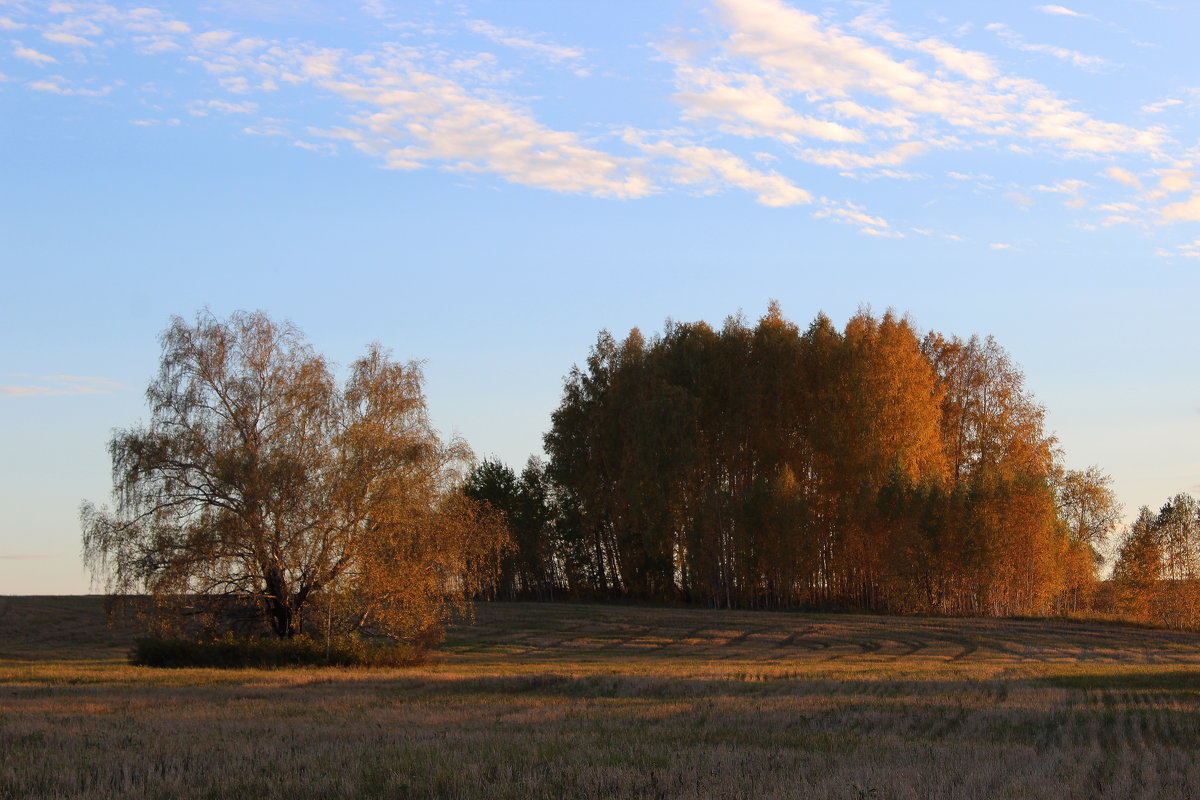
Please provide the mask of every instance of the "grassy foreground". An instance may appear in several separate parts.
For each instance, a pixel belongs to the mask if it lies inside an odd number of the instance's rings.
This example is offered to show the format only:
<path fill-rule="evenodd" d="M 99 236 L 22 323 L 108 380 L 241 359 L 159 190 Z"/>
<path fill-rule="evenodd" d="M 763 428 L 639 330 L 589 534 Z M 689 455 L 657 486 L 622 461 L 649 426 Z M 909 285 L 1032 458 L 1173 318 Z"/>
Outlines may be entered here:
<path fill-rule="evenodd" d="M 479 607 L 476 624 L 457 627 L 431 665 L 406 669 L 157 670 L 125 664 L 131 632 L 104 628 L 101 603 L 94 598 L 0 598 L 0 798 L 133 797 L 166 798 L 560 798 L 564 797 L 731 798 L 1186 798 L 1200 792 L 1200 636 L 1112 625 L 1039 621 L 996 621 L 707 611 L 583 605 L 490 604 Z"/>

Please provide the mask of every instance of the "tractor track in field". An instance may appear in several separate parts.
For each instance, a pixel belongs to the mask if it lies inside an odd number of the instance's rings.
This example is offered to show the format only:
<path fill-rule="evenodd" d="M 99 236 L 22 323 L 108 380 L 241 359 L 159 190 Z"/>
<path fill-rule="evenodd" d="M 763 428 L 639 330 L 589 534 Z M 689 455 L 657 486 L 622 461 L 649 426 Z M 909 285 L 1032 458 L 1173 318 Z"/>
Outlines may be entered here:
<path fill-rule="evenodd" d="M 518 657 L 557 658 L 556 654 L 589 652 L 621 654 L 622 659 L 692 658 L 786 664 L 871 661 L 936 663 L 1077 664 L 1120 662 L 1151 664 L 1200 664 L 1200 635 L 1100 623 L 1028 620 L 894 617 L 859 615 L 803 614 L 587 605 L 585 619 L 570 604 L 485 604 L 478 609 L 481 626 L 498 634 L 490 639 Z"/>

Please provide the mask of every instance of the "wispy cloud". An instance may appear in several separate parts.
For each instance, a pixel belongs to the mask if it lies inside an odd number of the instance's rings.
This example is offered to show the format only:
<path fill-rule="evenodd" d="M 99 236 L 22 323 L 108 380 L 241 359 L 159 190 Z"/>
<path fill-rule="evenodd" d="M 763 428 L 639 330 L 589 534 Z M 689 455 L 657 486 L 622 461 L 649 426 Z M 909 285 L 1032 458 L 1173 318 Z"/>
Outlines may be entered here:
<path fill-rule="evenodd" d="M 810 14 L 804 4 L 779 0 L 711 0 L 712 11 L 654 46 L 671 71 L 677 121 L 641 126 L 622 118 L 551 124 L 543 109 L 559 102 L 555 97 L 517 96 L 548 63 L 580 72 L 589 69 L 584 48 L 562 44 L 546 34 L 450 14 L 433 25 L 428 13 L 371 0 L 363 10 L 387 19 L 387 40 L 354 48 L 254 35 L 228 27 L 207 30 L 154 8 L 59 3 L 40 18 L 23 5 L 5 27 L 65 48 L 46 54 L 12 40 L 13 56 L 44 68 L 63 59 L 63 66 L 23 75 L 15 83 L 45 94 L 100 95 L 113 90 L 71 71 L 103 63 L 93 48 L 126 48 L 207 72 L 210 82 L 199 99 L 162 97 L 129 115 L 137 126 L 177 126 L 194 117 L 235 117 L 229 131 L 275 138 L 282 145 L 331 154 L 358 151 L 389 170 L 433 169 L 484 176 L 547 191 L 629 200 L 676 189 L 697 196 L 739 189 L 771 208 L 814 205 L 817 218 L 855 225 L 867 236 L 900 236 L 899 231 L 934 231 L 938 226 L 915 216 L 890 223 L 847 200 L 826 200 L 831 182 L 843 178 L 848 197 L 859 199 L 861 182 L 879 179 L 942 183 L 942 189 L 1029 207 L 1041 193 L 1057 193 L 1071 209 L 1093 208 L 1113 199 L 1136 199 L 1136 211 L 1109 211 L 1093 225 L 1193 221 L 1200 212 L 1185 162 L 1192 155 L 1170 137 L 1174 127 L 1103 120 L 1078 101 L 1014 72 L 1003 57 L 962 47 L 949 21 L 938 21 L 945 30 L 921 32 L 892 23 L 883 4 L 854 4 Z M 1034 182 L 978 175 L 971 153 L 1015 154 L 1058 166 L 1064 157 L 1108 162 L 1107 176 L 1125 189 L 1099 179 L 1094 186 L 1051 169 Z M 1005 25 L 991 26 L 1003 43 L 1093 70 L 1108 63 L 1098 56 L 1026 41 Z M 1184 104 L 1185 90 L 1175 87 L 1170 98 L 1141 106 L 1147 115 Z M 489 52 L 463 51 L 464 31 L 501 46 Z M 1089 16 L 1066 6 L 1036 6 L 1040 12 L 1065 18 Z M 941 174 L 967 184 L 951 190 Z M 291 101 L 318 96 L 319 104 Z M 810 165 L 826 168 L 819 179 Z"/>
<path fill-rule="evenodd" d="M 64 32 L 56 31 L 44 32 L 42 37 L 51 42 L 62 45 L 80 47 L 94 47 L 95 43 L 83 37 Z"/>
<path fill-rule="evenodd" d="M 1200 222 L 1200 192 L 1196 192 L 1187 200 L 1166 205 L 1161 210 L 1161 219 L 1165 222 Z"/>
<path fill-rule="evenodd" d="M 866 137 L 862 132 L 835 121 L 798 114 L 768 87 L 761 76 L 750 74 L 729 74 L 713 69 L 694 68 L 681 63 L 675 73 L 679 89 L 674 98 L 683 106 L 685 118 L 691 120 L 711 118 L 721 121 L 725 132 L 749 138 L 770 137 L 794 144 L 804 139 L 818 139 L 837 142 L 862 142 Z"/>
<path fill-rule="evenodd" d="M 1196 239 L 1195 241 L 1179 245 L 1172 248 L 1160 248 L 1156 253 L 1157 257 L 1168 258 L 1183 258 L 1200 260 L 1200 239 Z"/>
<path fill-rule="evenodd" d="M 97 88 L 76 86 L 66 77 L 59 75 L 53 75 L 45 78 L 28 82 L 27 86 L 32 90 L 51 94 L 99 97 L 107 95 L 113 90 L 114 86 L 105 86 Z"/>
<path fill-rule="evenodd" d="M 18 42 L 13 42 L 13 53 L 14 57 L 42 66 L 50 64 L 58 63 L 58 60 L 52 56 L 40 52 L 35 49 L 27 47 Z"/>
<path fill-rule="evenodd" d="M 740 158 L 725 150 L 697 146 L 679 145 L 665 139 L 647 143 L 638 132 L 629 131 L 625 140 L 648 154 L 676 161 L 677 165 L 670 173 L 674 182 L 688 186 L 703 187 L 711 193 L 723 185 L 732 185 L 754 193 L 759 203 L 773 207 L 804 205 L 812 203 L 812 196 L 808 191 L 796 186 L 783 176 L 754 169 Z"/>
<path fill-rule="evenodd" d="M 554 62 L 566 62 L 574 64 L 577 75 L 586 75 L 587 71 L 583 64 L 584 52 L 581 48 L 565 46 L 549 41 L 543 36 L 523 31 L 503 28 L 482 20 L 475 19 L 465 22 L 467 29 L 496 43 Z"/>
<path fill-rule="evenodd" d="M 1092 186 L 1088 182 L 1078 179 L 1066 179 L 1052 185 L 1038 185 L 1033 187 L 1035 191 L 1054 193 L 1076 194 L 1083 189 Z"/>
<path fill-rule="evenodd" d="M 838 203 L 826 200 L 823 207 L 812 214 L 817 219 L 828 219 L 856 226 L 861 234 L 871 236 L 889 238 L 905 238 L 905 234 L 893 229 L 887 220 L 881 217 L 869 214 L 860 206 L 848 201 Z"/>
<path fill-rule="evenodd" d="M 259 104 L 254 102 L 246 101 L 234 103 L 218 99 L 213 99 L 206 101 L 194 101 L 188 104 L 189 114 L 196 116 L 205 116 L 212 112 L 223 114 L 255 114 L 259 109 Z"/>
<path fill-rule="evenodd" d="M 1109 168 L 1104 172 L 1109 178 L 1131 188 L 1140 189 L 1142 185 L 1140 179 L 1130 171 L 1121 167 L 1114 166 Z"/>
<path fill-rule="evenodd" d="M 1140 108 L 1143 113 L 1156 114 L 1164 112 L 1167 109 L 1176 106 L 1183 105 L 1183 101 L 1175 98 L 1168 98 L 1158 102 L 1145 105 Z"/>
<path fill-rule="evenodd" d="M 0 385 L 0 397 L 22 397 L 76 395 L 93 395 L 108 394 L 125 388 L 122 384 L 107 378 L 66 375 L 61 374 L 31 377 L 23 375 L 9 375 L 9 379 L 25 379 L 19 383 Z"/>
<path fill-rule="evenodd" d="M 387 168 L 409 170 L 435 165 L 458 172 L 490 172 L 512 182 L 555 191 L 623 198 L 646 196 L 655 187 L 636 162 L 587 145 L 577 134 L 551 129 L 511 103 L 480 96 L 453 79 L 424 71 L 401 52 L 376 59 L 379 65 L 363 71 L 314 70 L 301 59 L 301 68 L 307 70 L 306 78 L 363 110 L 351 117 L 352 126 L 325 130 L 326 137 L 348 141 L 361 151 L 382 160 Z"/>
<path fill-rule="evenodd" d="M 725 131 L 781 139 L 835 139 L 860 146 L 826 151 L 810 146 L 794 152 L 804 160 L 845 170 L 897 165 L 928 150 L 963 147 L 963 135 L 1008 139 L 1021 146 L 1048 146 L 1068 154 L 1155 153 L 1168 141 L 1165 131 L 1094 119 L 1034 80 L 1005 75 L 987 56 L 931 38 L 915 38 L 898 32 L 876 14 L 854 20 L 855 36 L 815 15 L 776 0 L 714 0 L 726 38 L 719 42 L 717 54 L 699 63 L 694 48 L 683 45 L 663 47 L 664 56 L 673 62 L 685 119 L 715 118 Z M 926 64 L 896 51 L 914 52 L 929 60 Z M 1076 63 L 1095 65 L 1101 61 L 1080 55 Z"/>
<path fill-rule="evenodd" d="M 1059 46 L 1026 42 L 1024 38 L 1002 23 L 992 23 L 986 26 L 988 30 L 995 32 L 1008 46 L 1021 51 L 1049 55 L 1083 69 L 1094 71 L 1109 65 L 1108 61 L 1101 57 L 1088 55 L 1078 51 Z"/>
<path fill-rule="evenodd" d="M 1084 19 L 1096 19 L 1094 16 L 1076 11 L 1060 5 L 1042 5 L 1037 7 L 1038 10 L 1046 14 L 1058 16 L 1074 17 Z"/>

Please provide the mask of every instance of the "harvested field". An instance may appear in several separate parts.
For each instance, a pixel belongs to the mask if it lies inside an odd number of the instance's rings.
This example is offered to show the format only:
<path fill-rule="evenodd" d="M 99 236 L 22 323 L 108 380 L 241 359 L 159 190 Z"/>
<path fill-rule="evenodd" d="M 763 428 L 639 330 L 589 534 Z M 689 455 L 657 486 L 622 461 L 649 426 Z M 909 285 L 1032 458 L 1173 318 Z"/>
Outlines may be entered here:
<path fill-rule="evenodd" d="M 104 628 L 101 602 L 94 598 L 0 598 L 0 797 L 325 798 L 373 797 L 986 798 L 1191 797 L 1200 782 L 1200 636 L 1125 626 L 1057 621 L 967 620 L 663 609 L 591 605 L 490 604 L 479 607 L 476 624 L 455 628 L 433 664 L 415 669 L 153 670 L 123 663 L 131 632 Z"/>

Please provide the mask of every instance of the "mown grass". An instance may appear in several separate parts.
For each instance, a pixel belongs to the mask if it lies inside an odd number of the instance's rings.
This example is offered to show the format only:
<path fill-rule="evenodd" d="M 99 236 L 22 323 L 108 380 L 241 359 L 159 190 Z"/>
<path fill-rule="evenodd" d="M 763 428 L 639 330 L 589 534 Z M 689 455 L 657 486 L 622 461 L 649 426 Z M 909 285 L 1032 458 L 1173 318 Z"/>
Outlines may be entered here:
<path fill-rule="evenodd" d="M 303 798 L 307 797 L 518 798 L 602 797 L 857 798 L 1192 797 L 1200 784 L 1200 636 L 1094 623 L 964 620 L 735 612 L 584 605 L 487 604 L 479 607 L 475 624 L 455 627 L 431 664 L 405 669 L 326 668 L 161 670 L 130 666 L 125 658 L 133 633 L 103 627 L 100 601 L 86 598 L 0 598 L 0 797 Z"/>

